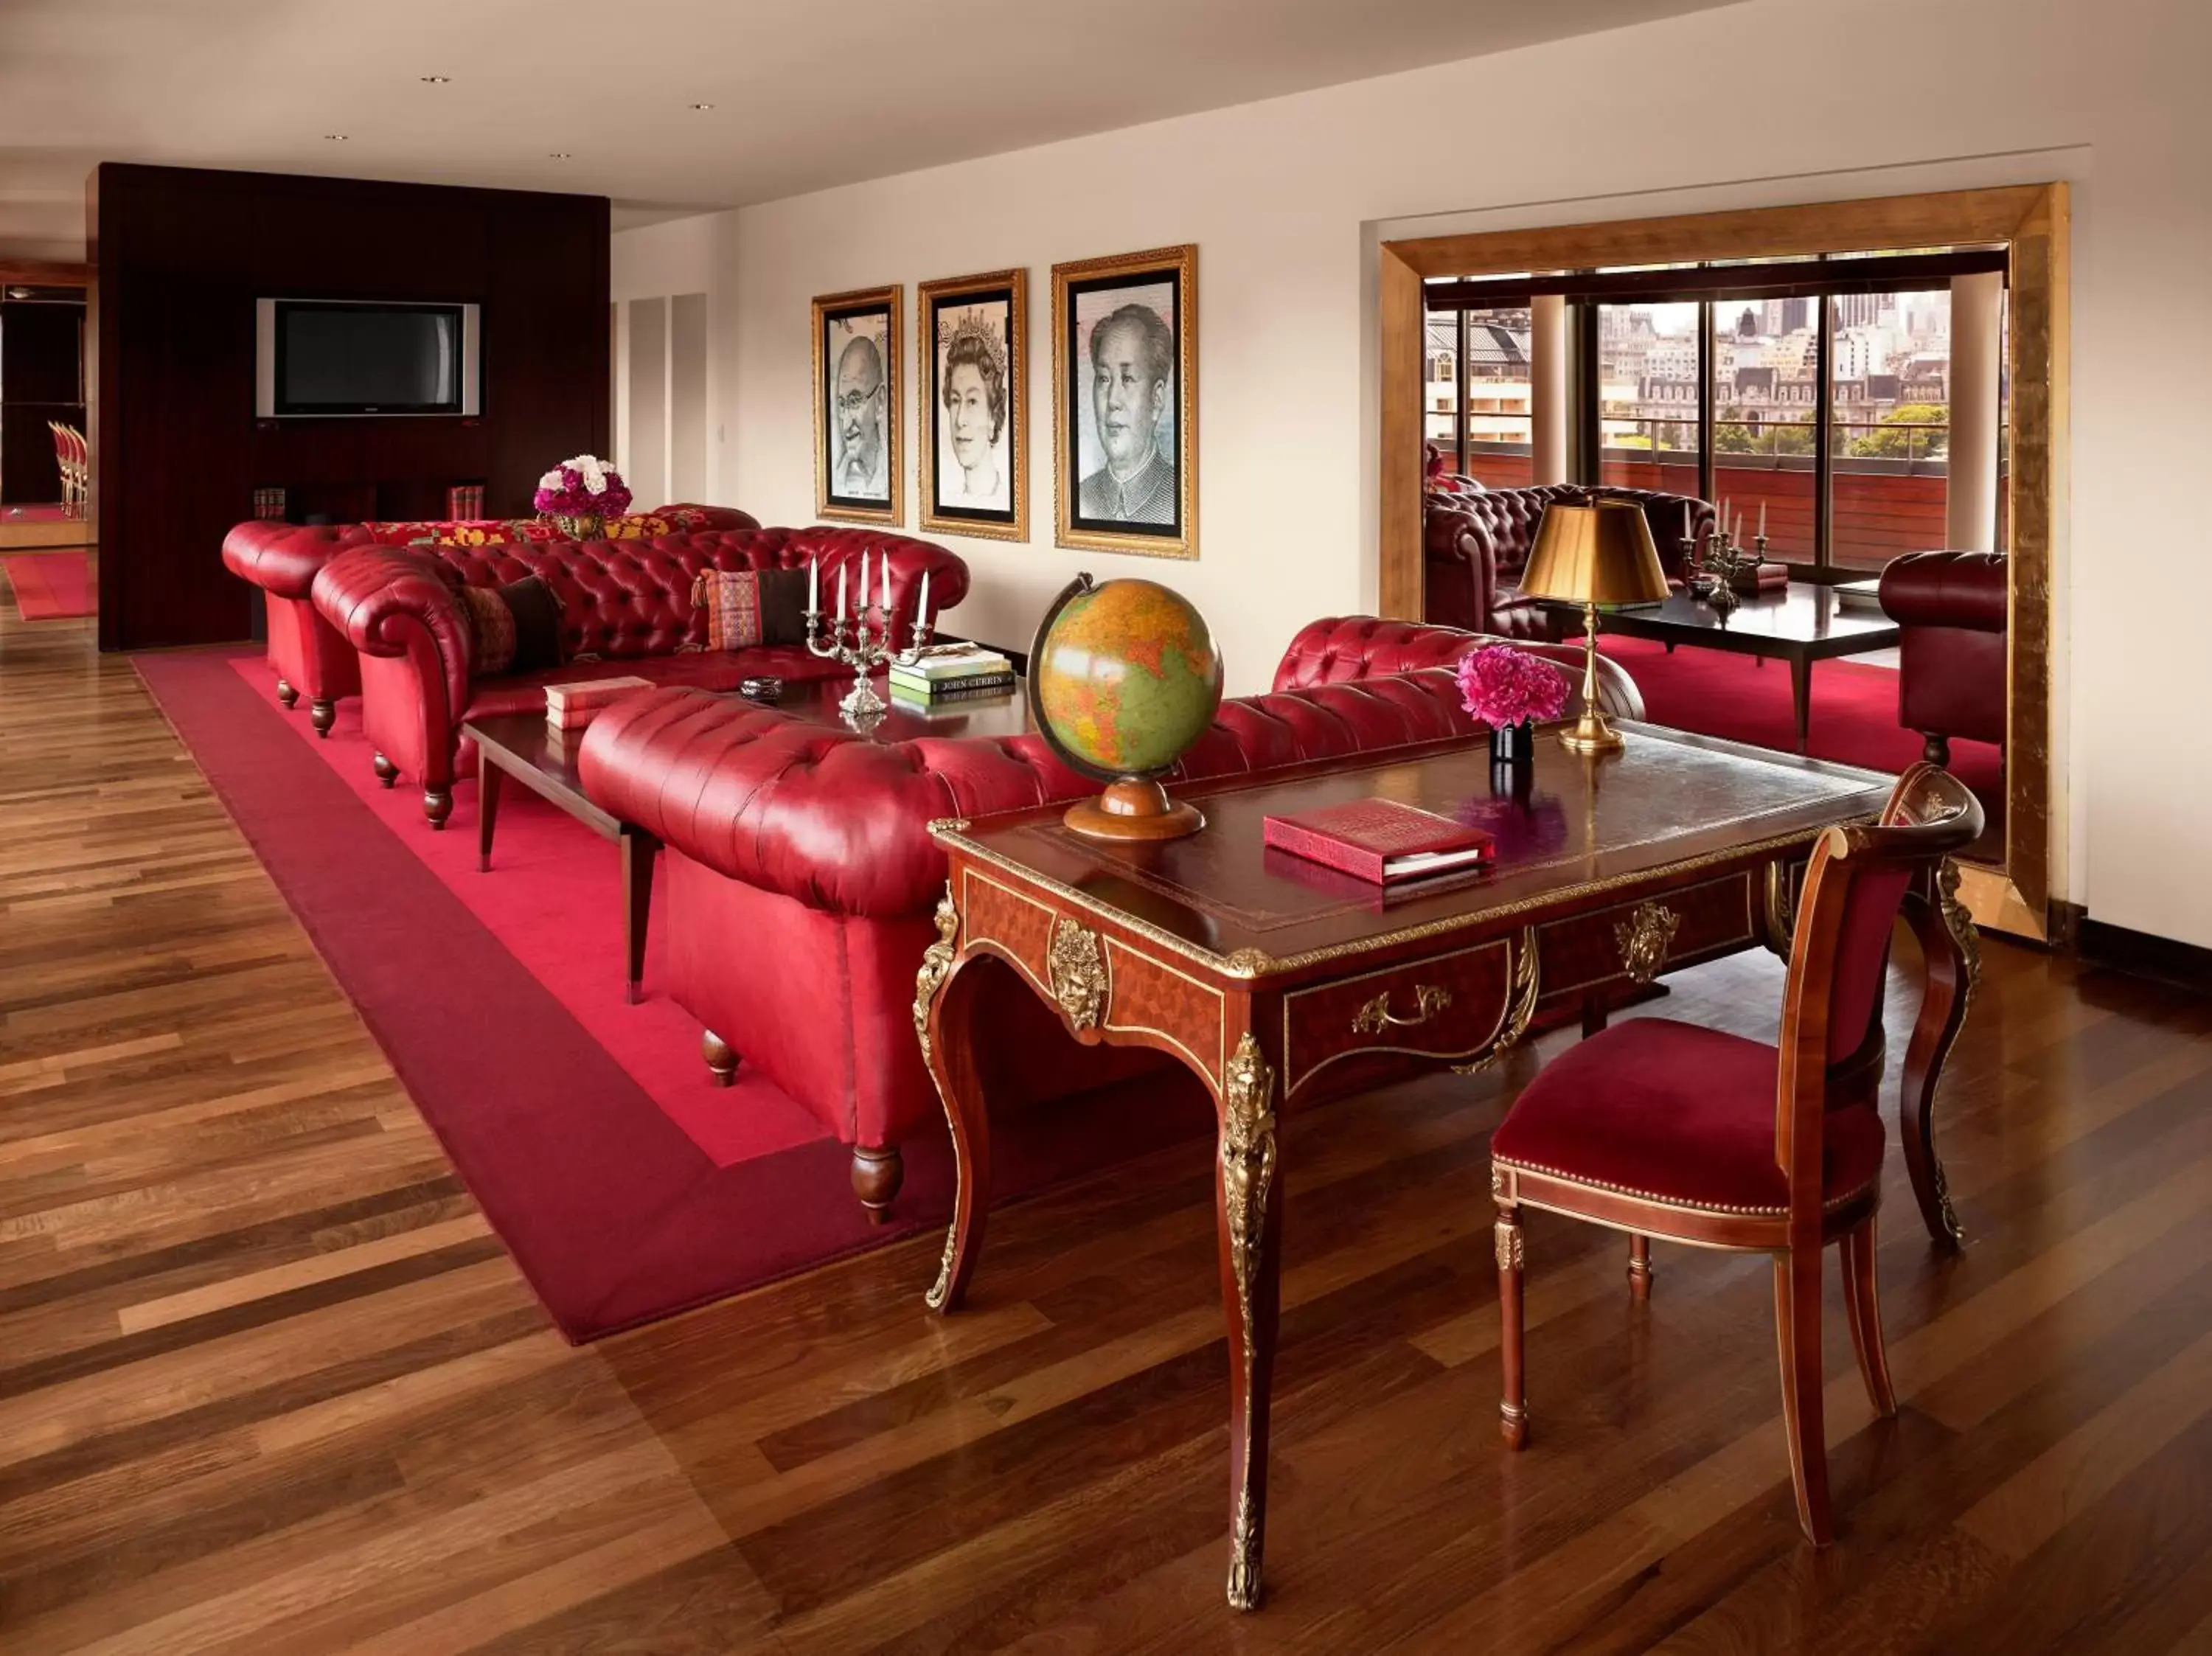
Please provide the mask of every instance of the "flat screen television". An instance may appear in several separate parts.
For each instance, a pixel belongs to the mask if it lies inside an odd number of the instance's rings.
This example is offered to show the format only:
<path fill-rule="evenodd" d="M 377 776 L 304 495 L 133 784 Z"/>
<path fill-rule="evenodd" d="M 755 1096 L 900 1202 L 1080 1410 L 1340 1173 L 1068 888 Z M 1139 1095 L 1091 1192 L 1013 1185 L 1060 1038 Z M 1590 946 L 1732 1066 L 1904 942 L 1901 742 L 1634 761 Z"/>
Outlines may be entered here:
<path fill-rule="evenodd" d="M 475 416 L 481 410 L 479 306 L 475 304 L 265 298 L 257 300 L 257 416 L 266 418 L 378 416 Z"/>

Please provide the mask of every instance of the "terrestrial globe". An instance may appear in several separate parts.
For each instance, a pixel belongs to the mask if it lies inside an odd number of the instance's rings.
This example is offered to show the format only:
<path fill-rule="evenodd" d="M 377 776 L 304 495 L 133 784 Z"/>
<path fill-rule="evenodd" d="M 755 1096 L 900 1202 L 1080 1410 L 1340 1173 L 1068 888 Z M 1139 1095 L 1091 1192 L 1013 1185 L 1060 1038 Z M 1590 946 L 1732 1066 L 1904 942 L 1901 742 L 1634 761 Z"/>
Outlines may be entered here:
<path fill-rule="evenodd" d="M 1097 798 L 1070 807 L 1064 818 L 1069 828 L 1097 838 L 1158 840 L 1193 833 L 1205 822 L 1196 807 L 1171 801 L 1158 780 L 1208 729 L 1220 701 L 1223 676 L 1221 658 L 1203 616 L 1183 597 L 1149 579 L 1125 579 L 1098 584 L 1082 573 L 1053 601 L 1039 628 L 1030 655 L 1029 694 L 1036 727 L 1062 762 L 1108 785 Z"/>

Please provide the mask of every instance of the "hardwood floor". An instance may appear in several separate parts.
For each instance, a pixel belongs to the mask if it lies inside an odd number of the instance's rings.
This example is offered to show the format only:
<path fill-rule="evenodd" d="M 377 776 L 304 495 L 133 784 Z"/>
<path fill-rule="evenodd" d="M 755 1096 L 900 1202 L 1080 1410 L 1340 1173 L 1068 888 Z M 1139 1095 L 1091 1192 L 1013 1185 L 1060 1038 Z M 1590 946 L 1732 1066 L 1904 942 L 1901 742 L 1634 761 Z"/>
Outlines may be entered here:
<path fill-rule="evenodd" d="M 0 601 L 0 1650 L 187 1653 L 1163 1651 L 2208 1652 L 2212 1635 L 2212 1003 L 1992 942 L 1938 1126 L 1970 1246 L 1956 1259 L 1930 1251 L 1893 1155 L 1881 1265 L 1900 1418 L 1870 1420 L 1829 1270 L 1828 1408 L 1840 1541 L 1817 1556 L 1798 1540 L 1780 1428 L 1771 1295 L 1764 1262 L 1660 1247 L 1649 1306 L 1632 1303 L 1618 1239 L 1538 1213 L 1528 1222 L 1531 1448 L 1512 1458 L 1497 1442 L 1496 1294 L 1485 1149 L 1504 1102 L 1560 1039 L 1478 1081 L 1443 1077 L 1288 1119 L 1282 1140 L 1290 1210 L 1265 1609 L 1248 1618 L 1225 1611 L 1224 1374 L 1206 1152 L 1194 1145 L 1001 1212 L 965 1313 L 939 1320 L 921 1304 L 939 1247 L 928 1237 L 580 1350 L 556 1336 L 268 880 L 124 662 L 93 654 L 90 622 L 23 623 Z M 1662 1010 L 1766 1034 L 1780 969 L 1762 955 L 1684 975 Z"/>

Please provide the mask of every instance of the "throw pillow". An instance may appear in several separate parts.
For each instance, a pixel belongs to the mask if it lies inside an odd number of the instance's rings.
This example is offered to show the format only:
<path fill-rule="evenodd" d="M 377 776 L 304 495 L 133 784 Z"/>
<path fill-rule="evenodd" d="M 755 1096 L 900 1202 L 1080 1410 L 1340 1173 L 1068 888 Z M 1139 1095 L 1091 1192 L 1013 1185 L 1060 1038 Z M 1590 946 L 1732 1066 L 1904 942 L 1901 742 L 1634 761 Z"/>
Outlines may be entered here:
<path fill-rule="evenodd" d="M 557 597 L 540 577 L 532 576 L 495 589 L 464 585 L 458 590 L 471 628 L 475 676 L 537 671 L 562 665 L 561 608 Z"/>
<path fill-rule="evenodd" d="M 735 650 L 763 645 L 803 645 L 805 641 L 805 612 L 806 571 L 793 568 L 757 571 L 704 571 L 695 579 L 693 603 L 706 612 L 707 647 L 716 650 Z"/>

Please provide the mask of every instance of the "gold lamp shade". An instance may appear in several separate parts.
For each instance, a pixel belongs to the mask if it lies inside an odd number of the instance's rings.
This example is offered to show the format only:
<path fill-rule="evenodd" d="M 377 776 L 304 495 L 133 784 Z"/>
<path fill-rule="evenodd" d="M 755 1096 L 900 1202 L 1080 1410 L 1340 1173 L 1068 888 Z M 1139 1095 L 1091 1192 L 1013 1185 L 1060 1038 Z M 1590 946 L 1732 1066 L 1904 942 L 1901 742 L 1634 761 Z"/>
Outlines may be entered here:
<path fill-rule="evenodd" d="M 1598 707 L 1596 664 L 1597 606 L 1663 601 L 1671 592 L 1642 507 L 1633 502 L 1599 500 L 1580 504 L 1554 503 L 1547 506 L 1519 585 L 1522 595 L 1583 604 L 1587 646 L 1581 713 L 1575 725 L 1561 731 L 1562 744 L 1577 752 L 1601 753 L 1620 750 L 1625 741 Z"/>

